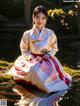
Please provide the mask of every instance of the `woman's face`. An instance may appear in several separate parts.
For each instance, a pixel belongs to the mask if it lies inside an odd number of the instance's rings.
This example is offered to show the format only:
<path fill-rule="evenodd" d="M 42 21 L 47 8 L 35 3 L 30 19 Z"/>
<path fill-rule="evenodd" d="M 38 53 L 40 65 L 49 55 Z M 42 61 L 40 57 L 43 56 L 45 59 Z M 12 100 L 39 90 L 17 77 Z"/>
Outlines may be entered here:
<path fill-rule="evenodd" d="M 46 15 L 45 15 L 42 13 L 38 13 L 33 19 L 33 21 L 35 25 L 38 29 L 41 29 L 46 25 L 47 19 Z"/>

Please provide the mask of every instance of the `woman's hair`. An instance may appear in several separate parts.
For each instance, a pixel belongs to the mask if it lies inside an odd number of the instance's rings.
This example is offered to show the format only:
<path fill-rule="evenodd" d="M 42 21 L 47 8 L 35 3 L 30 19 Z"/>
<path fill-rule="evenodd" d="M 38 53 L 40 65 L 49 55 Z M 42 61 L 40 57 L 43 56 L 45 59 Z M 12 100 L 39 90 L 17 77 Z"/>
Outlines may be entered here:
<path fill-rule="evenodd" d="M 47 9 L 43 6 L 38 6 L 34 9 L 33 13 L 33 17 L 34 17 L 39 13 L 43 13 L 47 18 L 48 16 Z"/>

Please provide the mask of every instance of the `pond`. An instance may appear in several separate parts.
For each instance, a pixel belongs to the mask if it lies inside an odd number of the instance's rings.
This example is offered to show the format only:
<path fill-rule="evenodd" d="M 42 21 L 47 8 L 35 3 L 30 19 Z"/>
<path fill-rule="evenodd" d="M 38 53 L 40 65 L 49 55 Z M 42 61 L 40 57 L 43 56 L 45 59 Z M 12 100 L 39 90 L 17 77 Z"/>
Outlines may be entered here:
<path fill-rule="evenodd" d="M 44 93 L 46 92 L 41 91 L 38 89 L 36 87 L 27 85 L 28 86 L 23 86 L 19 84 L 17 84 L 11 87 L 11 85 L 10 87 L 8 83 L 8 87 L 6 84 L 6 86 L 1 86 L 0 89 L 0 99 L 1 97 L 0 101 L 2 99 L 7 100 L 7 106 L 55 106 L 55 102 L 56 104 L 59 100 L 61 96 L 62 98 L 66 92 L 67 94 L 67 91 L 62 91 L 54 93 L 55 92 L 48 94 Z M 4 83 L 2 84 L 4 85 Z"/>
<path fill-rule="evenodd" d="M 15 84 L 10 81 L 8 82 L 4 82 L 0 83 L 0 102 L 1 104 L 1 99 L 7 100 L 7 106 L 75 106 L 80 106 L 80 100 L 79 102 L 80 96 L 80 77 L 77 78 L 76 77 L 72 84 L 72 86 L 68 91 L 64 91 L 47 94 L 34 87 L 30 86 L 23 85 L 18 83 Z M 55 101 L 56 101 L 56 105 L 55 105 Z"/>

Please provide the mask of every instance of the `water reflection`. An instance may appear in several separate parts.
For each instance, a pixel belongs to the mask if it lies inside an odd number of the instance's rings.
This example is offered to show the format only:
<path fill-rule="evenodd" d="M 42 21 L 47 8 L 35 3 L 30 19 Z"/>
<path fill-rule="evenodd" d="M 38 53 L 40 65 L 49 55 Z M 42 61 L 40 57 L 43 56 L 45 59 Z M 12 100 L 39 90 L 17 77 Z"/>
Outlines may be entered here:
<path fill-rule="evenodd" d="M 14 102 L 15 104 L 20 98 L 20 96 L 16 93 L 12 91 L 13 85 L 11 82 L 3 82 L 1 83 L 0 81 L 0 99 L 4 99 L 7 100 L 7 105 L 10 106 L 14 106 Z"/>
<path fill-rule="evenodd" d="M 62 97 L 66 92 L 67 91 L 63 91 L 54 93 L 47 94 L 32 86 L 30 86 L 24 87 L 20 85 L 16 85 L 13 89 L 13 91 L 17 93 L 17 94 L 21 96 L 21 99 L 16 103 L 15 104 L 15 105 L 22 106 L 58 106 L 58 104 L 57 104 L 61 96 Z"/>

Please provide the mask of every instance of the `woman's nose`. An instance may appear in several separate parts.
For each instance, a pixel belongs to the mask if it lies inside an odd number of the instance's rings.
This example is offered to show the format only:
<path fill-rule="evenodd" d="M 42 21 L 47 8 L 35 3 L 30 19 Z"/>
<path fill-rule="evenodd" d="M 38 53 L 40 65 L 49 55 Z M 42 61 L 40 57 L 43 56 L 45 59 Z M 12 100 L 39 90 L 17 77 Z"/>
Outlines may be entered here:
<path fill-rule="evenodd" d="M 42 23 L 42 19 L 39 19 L 39 22 Z"/>

